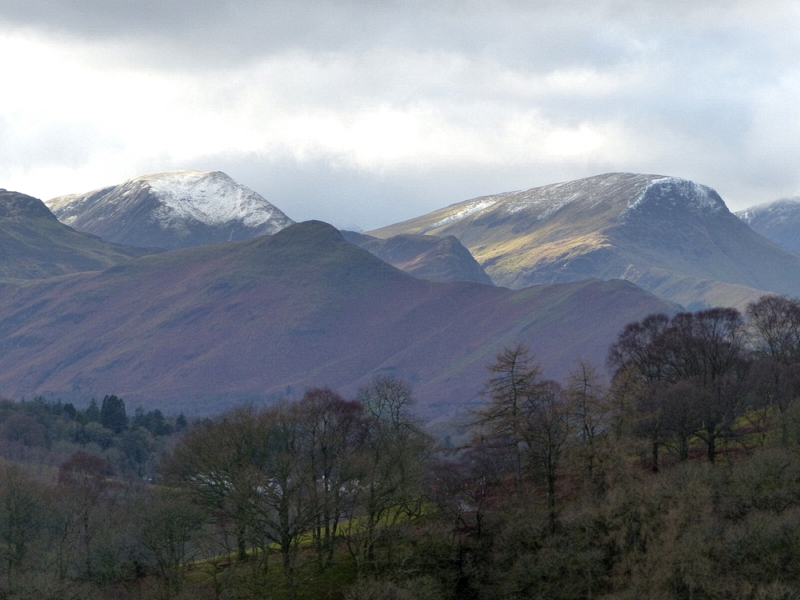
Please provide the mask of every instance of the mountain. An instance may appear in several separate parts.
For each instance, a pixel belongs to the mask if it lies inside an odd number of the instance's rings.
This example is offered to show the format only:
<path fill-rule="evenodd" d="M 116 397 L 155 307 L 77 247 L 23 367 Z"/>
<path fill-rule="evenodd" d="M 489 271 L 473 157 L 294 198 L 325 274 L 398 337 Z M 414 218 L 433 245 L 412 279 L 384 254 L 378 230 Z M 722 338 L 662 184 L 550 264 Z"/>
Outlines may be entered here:
<path fill-rule="evenodd" d="M 440 237 L 408 234 L 403 234 L 386 239 L 382 239 L 360 233 L 349 231 L 340 231 L 345 240 L 362 248 L 388 263 L 418 278 L 441 282 L 468 281 L 492 285 L 491 279 L 466 248 L 453 236 Z"/>
<path fill-rule="evenodd" d="M 750 226 L 753 230 L 782 247 L 793 252 L 800 254 L 800 197 L 779 200 L 752 207 L 735 213 L 739 218 Z"/>
<path fill-rule="evenodd" d="M 214 413 L 245 399 L 264 400 L 285 393 L 301 393 L 306 386 L 331 386 L 351 395 L 376 374 L 393 374 L 409 380 L 416 390 L 422 416 L 431 419 L 452 413 L 475 401 L 487 377 L 485 366 L 503 346 L 525 342 L 536 352 L 548 376 L 563 377 L 578 356 L 603 366 L 607 348 L 625 324 L 656 311 L 674 312 L 677 308 L 627 282 L 593 280 L 567 284 L 535 286 L 517 291 L 469 282 L 437 283 L 414 278 L 346 241 L 333 227 L 317 221 L 289 226 L 275 235 L 148 256 L 99 272 L 78 274 L 21 285 L 0 283 L 0 394 L 16 398 L 38 394 L 77 399 L 113 393 L 123 397 L 129 406 L 157 407 L 167 412 Z"/>
<path fill-rule="evenodd" d="M 160 250 L 152 248 L 129 247 L 105 242 L 96 236 L 78 232 L 59 222 L 41 200 L 16 192 L 0 189 L 0 279 L 38 279 L 85 271 L 101 270 Z"/>
<path fill-rule="evenodd" d="M 158 246 L 169 250 L 204 245 L 225 241 L 242 240 L 274 233 L 293 223 L 286 215 L 259 195 L 220 172 L 174 171 L 146 175 L 132 179 L 119 185 L 104 188 L 83 194 L 75 194 L 54 198 L 45 202 L 60 221 L 80 231 L 95 234 L 108 241 L 138 246 Z"/>
<path fill-rule="evenodd" d="M 792 295 L 800 295 L 800 258 L 757 234 L 729 211 L 715 190 L 680 178 L 651 175 L 612 173 L 575 181 L 468 200 L 402 223 L 369 232 L 376 237 L 386 238 L 403 233 L 456 236 L 471 252 L 497 285 L 519 288 L 536 283 L 577 281 L 586 278 L 625 279 L 690 308 L 721 304 L 739 306 L 769 291 Z"/>

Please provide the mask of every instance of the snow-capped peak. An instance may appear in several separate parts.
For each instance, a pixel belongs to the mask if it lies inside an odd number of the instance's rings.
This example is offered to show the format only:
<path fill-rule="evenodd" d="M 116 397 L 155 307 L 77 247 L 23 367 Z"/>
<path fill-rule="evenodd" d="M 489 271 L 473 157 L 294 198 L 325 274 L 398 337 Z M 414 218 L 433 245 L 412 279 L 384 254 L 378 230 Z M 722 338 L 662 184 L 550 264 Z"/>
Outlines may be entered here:
<path fill-rule="evenodd" d="M 238 221 L 249 227 L 258 227 L 276 218 L 285 219 L 284 215 L 260 195 L 235 181 L 222 172 L 201 172 L 188 170 L 149 174 L 135 178 L 122 185 L 130 187 L 132 191 L 141 185 L 146 185 L 162 205 L 156 212 L 156 216 L 165 220 L 182 219 L 191 219 L 210 225 L 219 225 L 234 221 Z"/>
<path fill-rule="evenodd" d="M 638 195 L 634 197 L 627 207 L 620 215 L 620 221 L 624 221 L 628 215 L 649 205 L 659 205 L 667 203 L 673 206 L 680 205 L 692 212 L 714 213 L 726 209 L 725 203 L 712 188 L 678 177 L 659 177 L 651 180 Z"/>

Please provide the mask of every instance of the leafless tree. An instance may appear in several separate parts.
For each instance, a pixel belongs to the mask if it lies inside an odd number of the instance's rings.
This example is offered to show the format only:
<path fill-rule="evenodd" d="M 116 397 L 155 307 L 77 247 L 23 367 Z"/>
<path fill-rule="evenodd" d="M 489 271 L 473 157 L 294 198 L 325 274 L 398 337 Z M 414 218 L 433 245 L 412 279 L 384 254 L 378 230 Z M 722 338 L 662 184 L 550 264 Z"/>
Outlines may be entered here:
<path fill-rule="evenodd" d="M 769 356 L 778 362 L 787 365 L 800 362 L 800 301 L 782 296 L 772 295 L 765 295 L 758 300 L 749 304 L 746 309 L 746 315 L 753 348 L 757 354 Z"/>
<path fill-rule="evenodd" d="M 488 400 L 482 407 L 474 411 L 474 417 L 471 426 L 485 436 L 488 443 L 508 448 L 513 453 L 515 464 L 515 482 L 518 488 L 521 484 L 523 475 L 524 450 L 522 446 L 526 415 L 523 408 L 541 379 L 541 369 L 530 354 L 529 349 L 520 343 L 513 348 L 505 348 L 497 354 L 495 361 L 487 366 L 490 376 L 484 395 Z"/>
<path fill-rule="evenodd" d="M 746 389 L 745 379 L 749 362 L 746 350 L 745 322 L 739 312 L 730 308 L 715 308 L 695 313 L 680 313 L 668 320 L 662 315 L 651 315 L 640 323 L 628 324 L 610 350 L 608 363 L 616 368 L 616 378 L 634 373 L 641 382 L 640 406 L 644 407 L 653 446 L 653 469 L 658 471 L 658 449 L 665 429 L 664 416 L 670 416 L 673 426 L 680 420 L 686 426 L 691 420 L 685 404 L 689 397 L 696 411 L 697 425 L 694 433 L 706 443 L 708 460 L 714 463 L 718 438 L 728 433 L 731 424 L 743 406 Z M 669 392 L 667 388 L 680 383 L 682 392 Z"/>
<path fill-rule="evenodd" d="M 357 471 L 359 484 L 353 488 L 353 501 L 345 532 L 349 549 L 362 574 L 375 567 L 377 545 L 395 526 L 420 515 L 424 504 L 425 466 L 431 450 L 431 439 L 423 432 L 417 419 L 411 411 L 414 402 L 410 385 L 403 381 L 379 375 L 368 385 L 361 388 L 357 397 L 365 410 L 366 434 L 358 454 Z"/>
<path fill-rule="evenodd" d="M 313 497 L 312 502 L 316 508 L 316 521 L 313 532 L 320 569 L 333 559 L 334 543 L 340 522 L 346 513 L 358 481 L 357 456 L 364 442 L 367 433 L 363 407 L 359 402 L 346 400 L 329 388 L 307 390 L 296 406 L 304 433 L 303 438 L 304 456 L 307 464 L 302 471 L 311 479 L 308 488 Z"/>

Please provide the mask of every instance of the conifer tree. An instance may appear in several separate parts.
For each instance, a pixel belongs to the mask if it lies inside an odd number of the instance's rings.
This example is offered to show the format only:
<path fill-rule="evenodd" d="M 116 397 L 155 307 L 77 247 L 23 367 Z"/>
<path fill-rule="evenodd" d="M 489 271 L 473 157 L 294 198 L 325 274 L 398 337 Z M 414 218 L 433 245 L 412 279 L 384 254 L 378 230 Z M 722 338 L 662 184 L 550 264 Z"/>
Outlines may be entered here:
<path fill-rule="evenodd" d="M 127 428 L 128 421 L 123 400 L 115 395 L 106 395 L 103 400 L 100 411 L 100 421 L 103 426 L 116 434 L 120 433 Z"/>

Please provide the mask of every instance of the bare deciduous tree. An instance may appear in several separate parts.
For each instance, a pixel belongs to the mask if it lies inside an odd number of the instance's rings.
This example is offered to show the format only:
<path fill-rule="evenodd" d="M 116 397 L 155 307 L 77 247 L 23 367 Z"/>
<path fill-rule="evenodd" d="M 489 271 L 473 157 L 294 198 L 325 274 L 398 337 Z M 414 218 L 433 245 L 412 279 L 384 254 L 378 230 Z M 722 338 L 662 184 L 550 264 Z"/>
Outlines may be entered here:
<path fill-rule="evenodd" d="M 526 416 L 522 405 L 527 401 L 533 390 L 540 382 L 541 370 L 526 346 L 520 344 L 513 348 L 505 348 L 497 354 L 495 361 L 487 366 L 490 376 L 484 395 L 489 400 L 484 406 L 475 411 L 472 426 L 485 435 L 489 443 L 510 449 L 515 459 L 515 482 L 518 488 L 521 483 L 523 474 L 524 451 L 521 445 Z"/>

